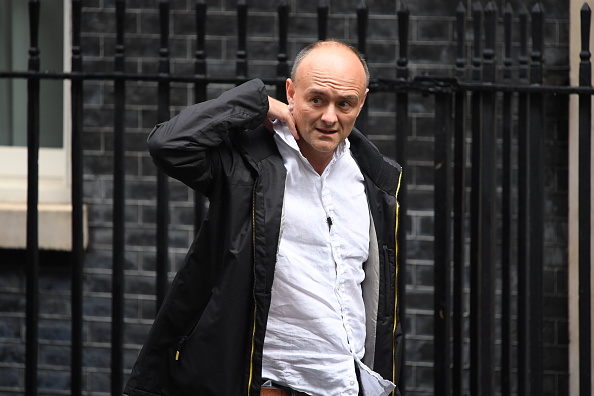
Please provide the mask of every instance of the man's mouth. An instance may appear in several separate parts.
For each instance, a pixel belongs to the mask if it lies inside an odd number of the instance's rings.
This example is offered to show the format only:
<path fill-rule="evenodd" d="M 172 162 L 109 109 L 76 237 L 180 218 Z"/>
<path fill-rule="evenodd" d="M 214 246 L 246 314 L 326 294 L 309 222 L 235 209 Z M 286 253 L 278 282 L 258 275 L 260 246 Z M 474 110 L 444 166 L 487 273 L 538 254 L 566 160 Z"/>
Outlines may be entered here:
<path fill-rule="evenodd" d="M 326 134 L 333 134 L 337 132 L 336 130 L 330 130 L 318 128 L 315 129 L 321 133 Z"/>

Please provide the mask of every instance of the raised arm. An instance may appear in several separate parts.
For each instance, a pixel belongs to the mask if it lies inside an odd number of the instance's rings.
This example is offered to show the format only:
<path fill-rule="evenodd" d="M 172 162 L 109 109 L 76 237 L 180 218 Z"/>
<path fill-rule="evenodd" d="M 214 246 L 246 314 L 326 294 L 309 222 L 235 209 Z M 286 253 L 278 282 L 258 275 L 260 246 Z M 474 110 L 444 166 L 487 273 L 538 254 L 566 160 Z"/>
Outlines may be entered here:
<path fill-rule="evenodd" d="M 155 164 L 167 174 L 206 195 L 211 182 L 217 174 L 221 156 L 229 155 L 228 135 L 238 131 L 256 128 L 267 119 L 269 108 L 269 98 L 264 84 L 256 78 L 228 91 L 217 98 L 190 106 L 169 121 L 159 124 L 153 129 L 148 138 L 148 148 Z"/>

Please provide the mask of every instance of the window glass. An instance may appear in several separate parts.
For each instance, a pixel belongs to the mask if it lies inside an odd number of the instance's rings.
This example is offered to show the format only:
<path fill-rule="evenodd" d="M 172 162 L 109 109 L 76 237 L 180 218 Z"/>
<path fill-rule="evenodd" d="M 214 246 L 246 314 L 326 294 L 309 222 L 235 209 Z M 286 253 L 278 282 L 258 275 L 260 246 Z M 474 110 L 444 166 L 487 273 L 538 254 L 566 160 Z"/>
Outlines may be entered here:
<path fill-rule="evenodd" d="M 24 71 L 28 69 L 29 29 L 28 2 L 21 0 L 0 0 L 0 70 Z M 26 146 L 27 138 L 27 83 L 25 79 L 0 79 L 0 146 Z M 40 52 L 40 70 L 63 71 L 64 37 L 64 0 L 40 0 L 39 46 Z M 42 147 L 57 148 L 63 147 L 64 132 L 63 119 L 63 81 L 42 79 L 40 85 L 40 143 Z"/>

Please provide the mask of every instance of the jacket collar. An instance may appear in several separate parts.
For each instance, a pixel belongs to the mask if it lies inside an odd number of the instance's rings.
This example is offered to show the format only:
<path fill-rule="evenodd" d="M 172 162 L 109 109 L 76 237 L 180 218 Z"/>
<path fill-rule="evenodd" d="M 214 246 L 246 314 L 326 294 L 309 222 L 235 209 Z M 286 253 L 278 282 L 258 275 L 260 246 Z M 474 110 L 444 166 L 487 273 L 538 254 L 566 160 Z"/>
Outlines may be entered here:
<path fill-rule="evenodd" d="M 382 155 L 376 147 L 357 129 L 353 129 L 349 137 L 351 144 L 350 148 L 356 161 L 364 174 L 380 189 L 393 196 L 397 195 L 402 168 L 398 163 Z"/>
<path fill-rule="evenodd" d="M 350 149 L 362 172 L 379 188 L 394 197 L 397 193 L 400 178 L 401 167 L 398 163 L 382 155 L 376 147 L 358 129 L 353 129 L 349 137 L 350 145 Z M 237 134 L 237 142 L 242 149 L 253 166 L 259 171 L 261 162 L 267 159 L 278 162 L 279 167 L 284 170 L 282 159 L 275 142 L 272 133 L 262 126 L 253 130 L 244 131 Z"/>

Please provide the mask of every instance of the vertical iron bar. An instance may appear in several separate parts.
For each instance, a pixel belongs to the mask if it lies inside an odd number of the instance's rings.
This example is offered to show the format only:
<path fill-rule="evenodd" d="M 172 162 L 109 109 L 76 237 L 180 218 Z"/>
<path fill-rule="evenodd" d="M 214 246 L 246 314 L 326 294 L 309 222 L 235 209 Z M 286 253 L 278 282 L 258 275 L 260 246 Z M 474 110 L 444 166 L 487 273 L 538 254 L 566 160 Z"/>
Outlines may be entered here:
<path fill-rule="evenodd" d="M 452 207 L 451 186 L 451 133 L 450 129 L 451 105 L 451 96 L 447 93 L 436 93 L 434 156 L 435 160 L 434 165 L 434 206 L 435 210 L 434 221 L 434 395 L 445 396 L 450 394 L 451 378 L 450 364 L 451 358 L 450 333 L 451 317 L 450 313 L 451 301 L 450 289 L 451 285 L 451 242 L 451 215 Z"/>
<path fill-rule="evenodd" d="M 592 378 L 591 355 L 592 346 L 591 333 L 591 209 L 592 202 L 591 191 L 591 166 L 592 162 L 591 151 L 591 95 L 579 95 L 579 158 L 578 217 L 579 242 L 578 253 L 578 274 L 579 284 L 578 288 L 579 312 L 579 396 L 590 396 L 592 392 L 591 385 Z M 581 9 L 581 38 L 582 42 L 580 56 L 579 81 L 580 86 L 591 87 L 592 81 L 592 74 L 590 44 L 591 10 L 586 2 Z"/>
<path fill-rule="evenodd" d="M 368 21 L 368 9 L 365 0 L 360 0 L 359 4 L 356 11 L 357 17 L 357 25 L 358 47 L 359 52 L 363 55 L 364 59 L 366 59 L 366 45 Z M 365 134 L 367 134 L 368 118 L 368 106 L 364 106 L 359 115 L 356 121 L 356 125 L 359 130 Z"/>
<path fill-rule="evenodd" d="M 124 277 L 125 223 L 124 219 L 125 191 L 124 137 L 125 129 L 125 81 L 123 76 L 114 78 L 114 148 L 113 215 L 113 250 L 112 299 L 112 350 L 111 373 L 111 396 L 121 395 L 123 387 L 123 317 Z M 114 60 L 116 73 L 122 75 L 125 71 L 124 44 L 125 0 L 116 0 L 116 43 Z"/>
<path fill-rule="evenodd" d="M 465 171 L 466 157 L 465 153 L 466 137 L 465 130 L 466 126 L 465 119 L 466 93 L 461 91 L 455 93 L 454 122 L 454 182 L 453 223 L 453 283 L 452 308 L 453 312 L 452 325 L 452 393 L 456 395 L 461 395 L 463 386 L 464 316 L 464 292 L 465 236 Z M 460 78 L 464 78 L 466 61 L 465 41 L 466 27 L 466 9 L 463 3 L 459 3 L 456 12 L 457 48 L 456 69 L 456 75 Z"/>
<path fill-rule="evenodd" d="M 39 105 L 40 81 L 38 76 L 32 76 L 27 79 L 27 150 L 28 156 L 27 165 L 28 169 L 27 184 L 27 209 L 26 232 L 27 261 L 26 290 L 27 295 L 26 302 L 26 353 L 25 384 L 27 396 L 33 396 L 38 394 L 38 347 L 39 291 L 38 287 L 39 267 L 38 203 L 39 199 L 39 166 L 38 162 L 39 154 L 39 132 L 40 124 L 39 120 L 40 114 Z M 29 0 L 29 26 L 30 42 L 28 68 L 29 72 L 38 72 L 40 68 L 40 63 L 38 43 L 40 4 L 38 0 Z"/>
<path fill-rule="evenodd" d="M 205 46 L 206 18 L 206 14 L 207 6 L 204 0 L 196 0 L 196 42 L 195 65 L 195 74 L 199 77 L 206 77 L 207 68 Z M 198 192 L 194 190 L 194 232 L 197 233 L 204 219 L 204 214 L 205 198 Z M 204 102 L 207 98 L 207 83 L 203 81 L 195 82 L 195 102 Z"/>
<path fill-rule="evenodd" d="M 528 132 L 528 94 L 519 92 L 518 97 L 518 221 L 517 283 L 518 305 L 517 335 L 518 341 L 517 359 L 518 391 L 518 396 L 528 395 L 527 388 L 528 373 L 530 368 L 528 358 L 529 347 L 528 328 L 529 303 L 528 286 L 528 272 L 527 268 L 530 261 L 529 250 L 529 234 L 527 226 L 529 222 L 529 206 L 528 185 L 529 173 L 527 162 L 530 152 L 527 136 Z M 528 11 L 525 5 L 521 5 L 519 13 L 520 51 L 518 59 L 519 65 L 519 80 L 526 80 L 528 73 L 528 58 L 527 54 L 528 38 Z"/>
<path fill-rule="evenodd" d="M 395 132 L 396 154 L 396 159 L 400 164 L 404 172 L 398 198 L 400 207 L 398 239 L 398 268 L 400 284 L 398 285 L 399 316 L 402 323 L 406 323 L 406 294 L 405 281 L 407 277 L 407 231 L 409 227 L 409 221 L 407 213 L 408 180 L 407 171 L 408 113 L 409 93 L 405 91 L 396 92 L 396 128 Z M 397 13 L 398 26 L 399 56 L 397 62 L 396 77 L 400 80 L 408 80 L 408 64 L 409 11 L 403 1 Z M 399 389 L 405 389 L 407 377 L 405 373 L 406 367 L 402 366 L 400 370 L 400 378 L 397 378 Z M 406 333 L 403 337 L 403 362 L 406 362 Z"/>
<path fill-rule="evenodd" d="M 319 0 L 317 9 L 318 21 L 317 19 L 318 25 L 318 40 L 324 40 L 327 38 L 328 18 L 329 11 L 329 7 L 326 0 Z"/>
<path fill-rule="evenodd" d="M 366 54 L 367 40 L 368 17 L 369 11 L 365 0 L 360 0 L 356 10 L 357 18 L 357 26 L 358 48 L 359 52 L 364 55 Z"/>
<path fill-rule="evenodd" d="M 508 395 L 512 393 L 510 381 L 512 364 L 511 353 L 511 285 L 512 281 L 510 268 L 513 260 L 511 247 L 512 235 L 512 212 L 511 208 L 512 196 L 512 165 L 511 154 L 513 150 L 512 125 L 512 94 L 506 91 L 503 95 L 502 106 L 502 185 L 502 227 L 501 236 L 502 240 L 501 269 L 502 287 L 501 328 L 501 393 Z M 512 75 L 511 45 L 512 41 L 512 25 L 513 11 L 510 4 L 507 4 L 504 13 L 504 66 L 503 73 L 504 81 L 509 83 Z"/>
<path fill-rule="evenodd" d="M 542 157 L 544 130 L 544 96 L 540 93 L 530 94 L 530 107 L 529 111 L 530 123 L 528 141 L 530 147 L 529 168 L 530 173 L 529 182 L 529 212 L 530 253 L 529 272 L 530 319 L 529 326 L 530 348 L 530 395 L 543 394 L 542 377 L 543 372 L 542 359 L 543 290 L 544 228 L 543 216 L 544 212 L 544 191 L 543 162 Z M 544 17 L 541 5 L 537 2 L 532 9 L 532 46 L 530 76 L 531 85 L 541 85 L 543 78 L 542 70 L 544 26 L 543 21 Z"/>
<path fill-rule="evenodd" d="M 279 29 L 279 51 L 277 57 L 278 61 L 277 66 L 277 76 L 279 79 L 276 89 L 276 98 L 284 101 L 286 97 L 286 87 L 285 80 L 289 75 L 289 70 L 287 60 L 287 43 L 288 37 L 289 15 L 289 8 L 287 0 L 282 0 L 278 7 Z"/>
<path fill-rule="evenodd" d="M 169 228 L 169 198 L 168 177 L 163 171 L 157 170 L 157 215 L 156 246 L 157 250 L 156 255 L 156 310 L 158 311 L 161 306 L 164 299 L 168 284 L 168 259 L 169 237 L 168 226 Z M 159 0 L 160 27 L 160 44 L 159 75 L 163 77 L 168 77 L 170 72 L 169 53 L 169 44 L 168 40 L 169 30 L 169 0 Z M 170 93 L 169 81 L 165 79 L 161 79 L 158 83 L 158 122 L 164 122 L 169 119 Z"/>
<path fill-rule="evenodd" d="M 71 153 L 71 180 L 72 216 L 71 297 L 72 331 L 71 366 L 71 391 L 73 395 L 82 395 L 82 377 L 83 355 L 82 351 L 83 335 L 83 268 L 84 262 L 83 209 L 83 180 L 82 169 L 83 155 L 82 151 L 83 105 L 82 97 L 83 93 L 83 80 L 74 78 L 71 83 L 72 122 Z M 81 0 L 72 0 L 72 49 L 71 68 L 73 72 L 82 72 L 82 56 L 80 43 L 81 31 L 81 11 L 82 7 Z"/>
<path fill-rule="evenodd" d="M 496 92 L 485 92 L 482 97 L 483 117 L 481 148 L 481 167 L 480 171 L 481 185 L 481 228 L 480 277 L 480 336 L 481 352 L 480 373 L 480 395 L 493 395 L 494 325 L 495 270 L 496 220 L 495 210 L 496 194 L 495 155 L 496 139 L 495 135 L 496 111 Z M 497 13 L 495 2 L 489 2 L 485 9 L 485 44 L 483 52 L 483 81 L 488 84 L 495 82 L 495 48 Z"/>
<path fill-rule="evenodd" d="M 482 125 L 481 92 L 476 91 L 471 94 L 471 115 L 472 148 L 471 157 L 472 164 L 471 183 L 471 215 L 470 274 L 470 385 L 471 395 L 475 396 L 479 395 L 479 371 L 481 359 L 480 329 L 479 282 L 480 278 L 481 230 L 481 196 L 480 192 L 481 186 L 481 131 Z M 481 47 L 482 25 L 482 7 L 479 2 L 473 4 L 474 42 L 472 61 L 472 79 L 475 83 L 481 80 Z"/>
<path fill-rule="evenodd" d="M 245 0 L 238 0 L 237 5 L 237 15 L 238 31 L 237 35 L 238 39 L 238 48 L 236 54 L 236 75 L 237 79 L 247 79 L 248 70 L 247 59 L 247 51 L 246 47 L 247 39 L 247 13 L 248 7 Z"/>

